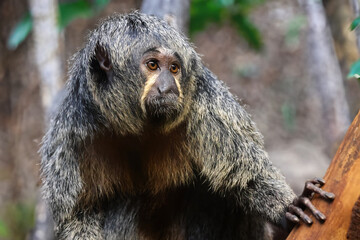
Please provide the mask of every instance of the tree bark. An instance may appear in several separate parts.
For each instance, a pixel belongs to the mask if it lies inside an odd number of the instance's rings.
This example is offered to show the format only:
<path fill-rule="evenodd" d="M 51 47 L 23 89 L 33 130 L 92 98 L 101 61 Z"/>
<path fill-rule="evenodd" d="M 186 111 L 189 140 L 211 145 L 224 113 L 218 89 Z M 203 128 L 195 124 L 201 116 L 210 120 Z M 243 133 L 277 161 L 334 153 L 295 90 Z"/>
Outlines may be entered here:
<path fill-rule="evenodd" d="M 41 81 L 41 91 L 42 103 L 46 112 L 50 109 L 53 100 L 62 87 L 63 72 L 60 55 L 60 38 L 57 26 L 58 10 L 57 8 L 58 4 L 56 0 L 29 0 L 29 3 L 33 20 L 33 35 L 35 50 L 34 50 L 37 67 Z"/>
<path fill-rule="evenodd" d="M 351 220 L 349 229 L 348 230 L 346 237 L 350 240 L 360 240 L 360 200 L 360 194 L 359 197 L 355 204 L 354 205 L 352 212 Z"/>
<path fill-rule="evenodd" d="M 345 239 L 349 229 L 353 207 L 359 197 L 360 191 L 360 136 L 360 111 L 351 125 L 348 131 L 324 177 L 326 183 L 323 188 L 325 191 L 332 192 L 336 195 L 335 200 L 331 203 L 325 201 L 316 196 L 315 197 L 312 202 L 316 208 L 326 215 L 327 219 L 323 224 L 319 223 L 315 218 L 313 225 L 309 227 L 305 224 L 300 224 L 293 229 L 287 240 L 292 240 L 309 239 L 313 240 L 328 239 Z M 308 210 L 307 212 L 310 217 L 311 215 Z"/>
<path fill-rule="evenodd" d="M 58 13 L 58 4 L 56 0 L 29 0 L 30 9 L 33 21 L 34 54 L 38 72 L 40 76 L 41 83 L 40 87 L 41 93 L 41 98 L 44 111 L 44 115 L 45 125 L 48 125 L 50 110 L 53 106 L 55 98 L 63 86 L 63 71 L 61 63 L 60 46 L 60 38 L 57 25 Z M 31 238 L 33 240 L 54 239 L 53 226 L 53 221 L 47 205 L 39 192 L 35 212 L 35 226 Z"/>
<path fill-rule="evenodd" d="M 189 16 L 190 0 L 144 0 L 141 7 L 141 12 L 148 14 L 157 16 L 163 19 L 180 31 L 186 34 L 188 30 Z"/>
<path fill-rule="evenodd" d="M 50 240 L 54 239 L 54 223 L 48 206 L 42 197 L 42 195 L 39 190 L 38 195 L 37 203 L 35 209 L 35 226 L 32 232 L 29 240 Z"/>
<path fill-rule="evenodd" d="M 315 93 L 312 97 L 319 98 L 320 106 L 317 110 L 322 115 L 322 128 L 323 138 L 327 147 L 331 149 L 337 141 L 341 139 L 350 123 L 350 119 L 349 109 L 345 95 L 344 85 L 342 76 L 338 61 L 336 57 L 329 28 L 327 24 L 324 9 L 321 1 L 315 0 L 300 0 L 308 20 L 308 30 L 307 45 L 308 54 L 307 54 L 309 74 L 314 85 Z"/>

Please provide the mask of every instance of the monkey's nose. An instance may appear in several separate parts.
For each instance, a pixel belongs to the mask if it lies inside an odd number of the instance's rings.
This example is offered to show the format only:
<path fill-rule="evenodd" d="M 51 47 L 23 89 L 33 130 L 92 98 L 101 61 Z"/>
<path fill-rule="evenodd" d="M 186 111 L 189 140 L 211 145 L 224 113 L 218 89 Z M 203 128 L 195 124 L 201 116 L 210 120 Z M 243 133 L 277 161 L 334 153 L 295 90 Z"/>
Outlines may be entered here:
<path fill-rule="evenodd" d="M 173 84 L 163 84 L 159 86 L 158 87 L 157 89 L 159 94 L 160 95 L 172 94 L 171 93 L 178 95 L 179 93 L 176 85 L 175 83 Z"/>
<path fill-rule="evenodd" d="M 175 80 L 172 76 L 168 76 L 170 77 L 163 77 L 158 79 L 157 84 L 157 90 L 159 95 L 164 95 L 173 93 L 174 94 L 179 95 L 179 93 Z"/>

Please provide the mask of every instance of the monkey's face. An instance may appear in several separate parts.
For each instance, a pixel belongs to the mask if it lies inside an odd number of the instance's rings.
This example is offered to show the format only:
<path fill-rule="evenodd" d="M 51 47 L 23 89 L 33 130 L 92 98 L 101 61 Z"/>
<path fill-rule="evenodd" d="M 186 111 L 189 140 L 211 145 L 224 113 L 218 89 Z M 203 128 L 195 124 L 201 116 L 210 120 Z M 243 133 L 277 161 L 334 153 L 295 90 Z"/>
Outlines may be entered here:
<path fill-rule="evenodd" d="M 141 107 L 146 117 L 151 123 L 156 125 L 163 124 L 175 121 L 176 119 L 181 113 L 183 109 L 183 94 L 180 86 L 180 82 L 182 78 L 182 69 L 181 58 L 177 53 L 165 48 L 151 48 L 145 51 L 141 59 L 140 68 L 141 73 L 145 76 L 145 83 L 143 92 L 141 96 Z"/>

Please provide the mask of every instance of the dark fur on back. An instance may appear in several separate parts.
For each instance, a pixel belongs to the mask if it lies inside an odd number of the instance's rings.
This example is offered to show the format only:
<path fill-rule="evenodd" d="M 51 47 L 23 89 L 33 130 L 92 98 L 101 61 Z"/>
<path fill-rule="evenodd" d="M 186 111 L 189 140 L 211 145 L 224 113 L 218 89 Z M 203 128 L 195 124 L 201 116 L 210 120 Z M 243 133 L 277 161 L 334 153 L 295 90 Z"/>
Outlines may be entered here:
<path fill-rule="evenodd" d="M 236 239 L 265 239 L 265 222 L 270 221 L 278 225 L 286 209 L 295 196 L 284 180 L 283 176 L 272 166 L 264 149 L 262 137 L 249 116 L 227 89 L 204 65 L 186 38 L 164 22 L 154 17 L 135 12 L 127 15 L 115 15 L 104 20 L 89 36 L 85 47 L 73 56 L 66 96 L 53 119 L 42 144 L 42 171 L 44 196 L 50 204 L 56 225 L 56 234 L 59 239 Z M 181 59 L 182 78 L 180 84 L 183 95 L 181 111 L 172 121 L 161 126 L 154 126 L 146 117 L 141 107 L 141 96 L 146 79 L 139 69 L 139 62 L 143 52 L 153 47 L 164 47 L 177 53 Z M 101 46 L 109 54 L 114 76 L 110 82 L 95 57 L 96 46 Z"/>

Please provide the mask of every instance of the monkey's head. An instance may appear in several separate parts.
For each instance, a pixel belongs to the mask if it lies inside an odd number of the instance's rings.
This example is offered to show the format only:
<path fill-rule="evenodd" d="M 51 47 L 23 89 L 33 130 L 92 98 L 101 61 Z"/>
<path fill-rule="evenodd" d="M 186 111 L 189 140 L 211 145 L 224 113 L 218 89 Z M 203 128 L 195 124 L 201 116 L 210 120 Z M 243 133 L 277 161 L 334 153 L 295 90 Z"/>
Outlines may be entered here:
<path fill-rule="evenodd" d="M 195 66 L 199 59 L 197 54 L 185 38 L 173 28 L 163 21 L 155 17 L 135 12 L 127 15 L 116 15 L 107 19 L 95 30 L 90 35 L 88 43 L 84 50 L 85 54 L 83 61 L 83 66 L 88 66 L 86 70 L 86 80 L 92 95 L 101 112 L 119 132 L 140 133 L 145 125 L 150 125 L 166 131 L 173 128 L 185 120 L 195 88 Z"/>

